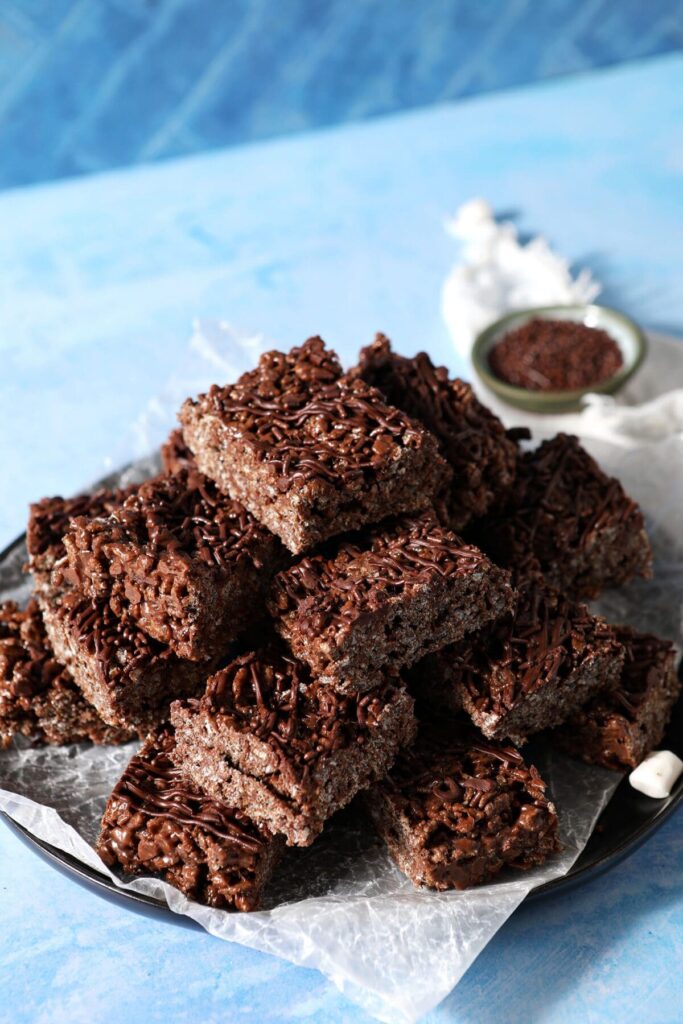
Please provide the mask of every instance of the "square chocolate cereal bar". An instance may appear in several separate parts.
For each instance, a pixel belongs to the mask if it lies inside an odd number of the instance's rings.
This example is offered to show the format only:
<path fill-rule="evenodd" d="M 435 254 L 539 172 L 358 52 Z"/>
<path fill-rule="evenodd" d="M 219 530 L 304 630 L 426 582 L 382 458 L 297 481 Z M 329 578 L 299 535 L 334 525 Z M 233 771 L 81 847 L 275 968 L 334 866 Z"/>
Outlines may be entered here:
<path fill-rule="evenodd" d="M 491 880 L 504 868 L 528 869 L 541 863 L 559 849 L 556 809 L 545 795 L 545 785 L 535 767 L 527 765 L 518 751 L 509 746 L 494 745 L 474 736 L 471 731 L 453 732 L 422 726 L 414 749 L 402 753 L 391 772 L 362 798 L 377 830 L 386 843 L 393 860 L 415 885 L 439 890 L 462 889 Z"/>
<path fill-rule="evenodd" d="M 216 663 L 212 661 L 194 662 L 180 658 L 166 646 L 144 634 L 133 620 L 118 618 L 105 600 L 93 600 L 76 590 L 53 590 L 39 593 L 39 600 L 48 637 L 57 658 L 68 670 L 85 697 L 97 710 L 105 722 L 113 726 L 135 731 L 144 736 L 147 732 L 167 719 L 170 703 L 176 698 L 200 693 Z"/>
<path fill-rule="evenodd" d="M 450 473 L 431 434 L 400 411 L 386 404 L 380 393 L 359 380 L 342 379 L 337 358 L 316 337 L 288 354 L 272 352 L 261 357 L 258 368 L 242 376 L 234 386 L 211 388 L 208 393 L 185 403 L 180 412 L 184 438 L 202 472 L 214 480 L 222 490 L 243 503 L 257 519 L 279 536 L 292 553 L 302 553 L 329 537 L 379 521 L 389 515 L 428 507 Z"/>
<path fill-rule="evenodd" d="M 157 876 L 178 889 L 191 900 L 217 908 L 250 911 L 258 907 L 262 891 L 284 846 L 265 829 L 256 827 L 247 816 L 206 796 L 188 781 L 173 763 L 174 738 L 172 732 L 164 731 L 158 736 L 148 738 L 139 753 L 134 756 L 111 794 L 103 818 L 96 850 L 106 864 L 127 874 Z"/>
<path fill-rule="evenodd" d="M 560 723 L 599 692 L 616 687 L 622 668 L 625 653 L 612 627 L 600 619 L 591 615 L 583 605 L 570 601 L 541 583 L 520 587 L 515 611 L 475 637 L 446 648 L 437 659 L 430 658 L 416 667 L 411 676 L 413 692 L 427 702 L 454 710 L 461 706 L 488 739 L 509 739 L 520 745 L 531 734 Z"/>
<path fill-rule="evenodd" d="M 652 553 L 640 508 L 624 491 L 618 480 L 607 476 L 573 436 L 560 434 L 520 458 L 517 477 L 508 502 L 501 514 L 477 525 L 472 538 L 499 564 L 509 566 L 530 553 L 536 556 L 548 583 L 575 597 L 596 598 L 604 588 L 621 586 L 636 576 L 649 577 L 652 572 Z"/>
<path fill-rule="evenodd" d="M 307 557 L 275 577 L 268 604 L 277 629 L 296 657 L 307 663 L 320 682 L 332 684 L 340 693 L 361 692 L 379 684 L 388 669 L 397 670 L 410 665 L 429 652 L 453 642 L 509 611 L 514 600 L 507 573 L 493 565 L 478 549 L 461 541 L 454 533 L 441 527 L 433 511 L 413 517 L 401 517 L 338 544 L 330 543 L 327 550 Z"/>
<path fill-rule="evenodd" d="M 389 340 L 379 333 L 374 343 L 361 351 L 358 366 L 350 373 L 380 390 L 388 402 L 423 424 L 438 438 L 441 453 L 453 470 L 452 482 L 441 495 L 449 525 L 456 530 L 463 529 L 472 519 L 481 517 L 502 500 L 514 480 L 518 446 L 507 434 L 500 420 L 477 399 L 470 385 L 459 379 L 450 378 L 446 367 L 436 367 L 424 351 L 411 359 L 392 352 Z"/>
<path fill-rule="evenodd" d="M 642 633 L 625 626 L 616 626 L 615 632 L 625 651 L 625 661 L 618 685 L 615 689 L 599 695 L 574 713 L 565 724 L 551 734 L 565 750 L 587 762 L 618 770 L 634 768 L 660 743 L 682 685 L 675 669 L 676 653 L 672 644 L 653 635 Z"/>
<path fill-rule="evenodd" d="M 313 681 L 306 667 L 274 647 L 242 656 L 212 677 L 202 699 L 174 703 L 171 716 L 176 733 L 176 761 L 190 779 L 208 794 L 246 812 L 255 821 L 286 837 L 289 845 L 310 846 L 330 816 L 387 771 L 400 749 L 412 741 L 416 728 L 412 700 L 403 687 L 390 680 L 366 695 L 341 696 L 328 686 Z"/>
<path fill-rule="evenodd" d="M 125 502 L 104 516 L 73 519 L 64 540 L 70 567 L 62 574 L 67 583 L 96 599 L 107 599 L 117 616 L 130 616 L 144 632 L 170 647 L 178 656 L 197 661 L 225 653 L 231 641 L 248 625 L 265 614 L 265 592 L 274 572 L 284 564 L 284 551 L 278 539 L 254 519 L 241 504 L 223 495 L 211 481 L 195 470 L 179 469 L 176 474 L 158 477 L 141 485 Z"/>
<path fill-rule="evenodd" d="M 39 608 L 35 600 L 31 600 L 25 609 L 20 609 L 13 601 L 0 605 L 0 748 L 7 747 L 15 735 L 22 735 L 38 743 L 66 744 L 90 741 L 100 744 L 122 743 L 133 737 L 133 732 L 107 725 L 92 705 L 87 702 L 66 669 L 56 661 L 45 632 Z"/>

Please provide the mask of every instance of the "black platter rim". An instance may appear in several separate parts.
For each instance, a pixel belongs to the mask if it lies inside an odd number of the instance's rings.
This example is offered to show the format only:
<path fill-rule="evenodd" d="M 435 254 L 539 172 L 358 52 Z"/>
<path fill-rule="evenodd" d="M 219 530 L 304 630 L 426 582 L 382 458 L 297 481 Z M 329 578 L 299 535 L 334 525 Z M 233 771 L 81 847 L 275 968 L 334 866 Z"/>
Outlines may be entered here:
<path fill-rule="evenodd" d="M 536 886 L 526 897 L 526 902 L 557 894 L 589 881 L 610 869 L 632 854 L 668 820 L 683 802 L 683 775 L 679 780 L 670 796 L 662 800 L 654 800 L 635 791 L 624 776 L 597 821 L 586 847 L 566 874 Z M 0 811 L 0 817 L 23 843 L 55 869 L 101 897 L 139 913 L 157 918 L 162 917 L 184 927 L 201 928 L 198 923 L 186 915 L 175 913 L 164 900 L 117 886 L 108 875 L 93 868 L 35 835 L 5 812 Z M 683 695 L 677 705 L 662 745 L 683 757 Z M 0 563 L 25 543 L 25 532 L 16 538 L 0 552 Z M 683 662 L 678 671 L 683 676 Z"/>

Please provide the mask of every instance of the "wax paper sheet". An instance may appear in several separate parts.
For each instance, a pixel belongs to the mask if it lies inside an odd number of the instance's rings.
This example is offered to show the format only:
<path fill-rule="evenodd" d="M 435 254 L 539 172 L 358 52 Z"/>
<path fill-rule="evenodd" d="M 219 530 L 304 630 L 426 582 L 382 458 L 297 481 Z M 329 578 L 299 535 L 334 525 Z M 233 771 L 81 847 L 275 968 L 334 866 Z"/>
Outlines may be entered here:
<path fill-rule="evenodd" d="M 438 894 L 414 888 L 394 866 L 354 806 L 336 816 L 316 844 L 306 850 L 288 850 L 268 891 L 263 911 L 235 915 L 195 905 L 165 883 L 148 878 L 115 884 L 163 899 L 174 912 L 191 916 L 212 934 L 321 970 L 345 994 L 383 1022 L 413 1022 L 445 998 L 484 947 L 533 887 L 566 873 L 584 847 L 593 826 L 620 778 L 613 773 L 583 765 L 539 744 L 531 752 L 558 806 L 564 850 L 542 867 L 523 874 L 505 873 L 493 884 L 465 892 Z M 120 748 L 73 747 L 41 749 L 21 741 L 0 755 L 0 808 L 39 837 L 108 874 L 92 849 L 105 800 L 136 745 Z M 621 449 L 605 444 L 590 444 L 606 469 L 618 475 L 644 508 L 655 549 L 655 580 L 638 582 L 604 598 L 598 607 L 614 621 L 628 621 L 681 642 L 683 581 L 683 439 L 677 435 L 643 448 Z M 224 324 L 203 324 L 194 333 L 186 367 L 180 367 L 136 426 L 138 448 L 148 450 L 166 435 L 181 399 L 215 380 L 229 380 L 252 363 L 265 341 L 236 335 Z M 28 596 L 29 582 L 20 574 L 26 551 L 18 543 L 0 566 L 0 598 Z M 142 459 L 123 474 L 124 481 L 154 471 L 155 460 Z"/>

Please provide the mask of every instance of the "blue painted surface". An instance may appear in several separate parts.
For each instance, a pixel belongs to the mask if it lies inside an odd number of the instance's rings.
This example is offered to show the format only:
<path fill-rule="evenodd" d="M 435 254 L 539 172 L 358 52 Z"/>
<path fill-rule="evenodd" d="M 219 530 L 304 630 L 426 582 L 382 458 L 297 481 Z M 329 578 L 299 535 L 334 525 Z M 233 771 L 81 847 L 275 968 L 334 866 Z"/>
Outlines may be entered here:
<path fill-rule="evenodd" d="M 292 344 L 320 331 L 349 359 L 378 327 L 393 335 L 404 352 L 424 346 L 455 369 L 458 365 L 438 314 L 439 288 L 455 252 L 441 225 L 445 215 L 471 195 L 486 194 L 498 210 L 517 211 L 524 230 L 543 231 L 573 260 L 590 263 L 608 284 L 605 299 L 626 308 L 645 323 L 683 330 L 680 241 L 683 158 L 683 56 L 669 58 L 435 110 L 155 167 L 0 195 L 0 457 L 0 544 L 8 541 L 23 524 L 25 500 L 60 489 L 71 492 L 102 470 L 102 453 L 125 452 L 127 425 L 182 357 L 193 315 L 222 315 Z M 221 1021 L 361 1021 L 365 1018 L 327 986 L 320 976 L 216 940 L 138 918 L 80 890 L 24 850 L 6 828 L 0 826 L 0 1022 L 6 1023 Z M 522 910 L 503 928 L 451 997 L 428 1020 L 464 1024 L 550 1022 L 672 1024 L 680 1020 L 683 919 L 683 847 L 680 814 L 631 859 L 579 891 Z"/>
<path fill-rule="evenodd" d="M 680 283 L 683 58 L 676 55 L 629 69 L 610 71 L 385 120 L 152 167 L 0 194 L 0 410 L 0 445 L 4 471 L 0 476 L 0 541 L 10 539 L 25 523 L 25 504 L 37 495 L 74 490 L 104 472 L 106 455 L 121 461 L 131 452 L 130 423 L 160 389 L 185 352 L 191 321 L 197 315 L 220 316 L 291 345 L 318 331 L 350 361 L 377 329 L 384 329 L 406 352 L 424 346 L 454 368 L 458 366 L 439 312 L 440 286 L 457 251 L 442 222 L 460 202 L 483 193 L 499 211 L 515 211 L 524 231 L 543 232 L 574 261 L 591 265 L 607 285 L 604 298 L 648 325 L 683 329 L 683 294 Z"/>
<path fill-rule="evenodd" d="M 2 0 L 0 12 L 0 185 L 20 184 L 162 158 L 391 112 L 683 48 L 683 22 L 679 0 L 526 0 L 352 0 L 88 0 Z"/>
<path fill-rule="evenodd" d="M 281 1024 L 304 1021 L 313 1024 L 370 1024 L 371 1018 L 342 998 L 317 972 L 293 967 L 284 961 L 169 924 L 145 919 L 83 891 L 33 855 L 0 823 L 0 907 L 4 927 L 0 944 L 0 1023 L 5 1024 L 178 1024 L 241 1022 Z M 609 873 L 572 892 L 521 908 L 500 930 L 453 993 L 423 1020 L 426 1024 L 646 1024 L 680 1024 L 683 905 L 680 882 L 683 871 L 683 833 L 680 813 L 640 850 Z"/>

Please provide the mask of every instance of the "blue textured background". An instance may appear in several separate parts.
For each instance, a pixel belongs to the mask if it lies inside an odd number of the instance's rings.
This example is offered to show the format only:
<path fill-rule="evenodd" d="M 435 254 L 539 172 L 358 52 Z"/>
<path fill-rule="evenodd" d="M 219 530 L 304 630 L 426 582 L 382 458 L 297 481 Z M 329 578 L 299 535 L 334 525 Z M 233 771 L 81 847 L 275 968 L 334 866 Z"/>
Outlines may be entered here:
<path fill-rule="evenodd" d="M 516 218 L 523 231 L 542 232 L 578 265 L 589 265 L 606 284 L 604 298 L 651 326 L 682 332 L 681 241 L 683 234 L 683 57 L 671 56 L 604 73 L 590 69 L 682 48 L 683 12 L 680 0 L 52 0 L 0 0 L 0 188 L 227 147 L 231 151 L 0 194 L 0 547 L 24 526 L 27 501 L 45 493 L 74 491 L 131 452 L 130 424 L 182 359 L 194 315 L 224 316 L 292 345 L 319 331 L 348 359 L 381 327 L 407 352 L 422 347 L 462 372 L 438 314 L 439 288 L 456 252 L 442 221 L 459 203 L 479 193 Z M 366 1021 L 319 974 L 110 906 L 57 874 L 0 824 L 0 1024 L 208 1024 Z M 680 813 L 627 862 L 575 892 L 523 908 L 504 926 L 446 1002 L 428 1017 L 432 1024 L 678 1024 L 683 1018 L 683 839 Z M 581 71 L 584 75 L 448 107 L 242 148 L 236 144 L 464 97 Z"/>
<path fill-rule="evenodd" d="M 84 173 L 358 119 L 673 50 L 683 46 L 683 15 L 680 0 L 2 0 L 0 7 L 0 186 Z"/>
<path fill-rule="evenodd" d="M 372 1024 L 371 1018 L 344 1000 L 316 971 L 299 969 L 281 960 L 168 924 L 144 919 L 83 892 L 33 855 L 0 823 L 0 861 L 3 867 L 0 895 L 3 924 L 0 953 L 1 1024 L 280 1024 Z M 680 888 L 683 865 L 683 839 L 680 814 L 640 851 L 606 875 L 567 894 L 522 907 L 501 929 L 448 999 L 422 1020 L 422 1024 L 681 1024 L 683 905 Z"/>
<path fill-rule="evenodd" d="M 460 367 L 438 313 L 440 285 L 456 253 L 442 221 L 461 201 L 483 193 L 498 211 L 515 211 L 524 231 L 543 231 L 573 262 L 591 265 L 607 285 L 604 298 L 631 311 L 641 322 L 683 332 L 681 269 L 683 146 L 683 56 L 668 56 L 635 66 L 573 77 L 451 106 L 146 167 L 0 194 L 0 546 L 22 529 L 28 499 L 58 490 L 73 491 L 104 470 L 103 455 L 124 451 L 131 421 L 182 359 L 193 315 L 218 315 L 265 332 L 289 345 L 319 331 L 349 359 L 377 328 L 387 330 L 406 353 L 424 347 L 456 370 Z M 217 1024 L 307 1021 L 326 1024 L 368 1021 L 314 972 L 109 906 L 42 864 L 0 824 L 0 1023 L 7 1024 Z M 681 1024 L 683 999 L 683 840 L 680 813 L 630 859 L 578 891 L 521 909 L 501 930 L 449 999 L 427 1019 L 436 1024 Z"/>

